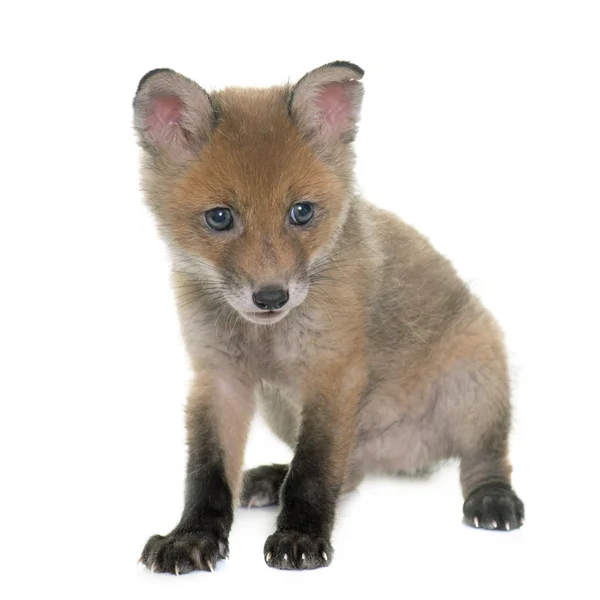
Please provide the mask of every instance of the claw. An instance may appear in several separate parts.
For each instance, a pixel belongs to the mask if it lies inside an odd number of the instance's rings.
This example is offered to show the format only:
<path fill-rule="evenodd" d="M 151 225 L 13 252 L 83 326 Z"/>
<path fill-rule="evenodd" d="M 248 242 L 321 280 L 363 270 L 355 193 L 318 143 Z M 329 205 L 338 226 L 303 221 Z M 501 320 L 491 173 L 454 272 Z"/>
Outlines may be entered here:
<path fill-rule="evenodd" d="M 211 561 L 207 560 L 206 562 L 208 566 L 210 571 L 213 572 L 214 572 L 214 569 L 212 564 Z"/>
<path fill-rule="evenodd" d="M 179 570 L 177 565 L 175 565 L 175 575 L 178 576 L 180 575 Z"/>
<path fill-rule="evenodd" d="M 306 556 L 305 553 L 302 553 L 301 558 L 302 561 L 305 561 L 306 560 Z"/>
<path fill-rule="evenodd" d="M 524 518 L 521 518 L 520 520 L 521 526 L 523 526 L 525 522 Z"/>
<path fill-rule="evenodd" d="M 492 527 L 495 529 L 497 529 L 498 525 L 496 521 L 494 519 L 492 522 Z"/>
<path fill-rule="evenodd" d="M 155 562 L 153 563 L 152 564 L 150 569 L 152 573 L 154 573 L 156 569 L 156 564 Z"/>
<path fill-rule="evenodd" d="M 509 531 L 510 529 L 510 524 L 507 522 L 505 525 L 506 530 Z"/>
<path fill-rule="evenodd" d="M 286 561 L 288 560 L 288 555 L 286 554 L 288 553 L 284 554 L 283 560 Z"/>
<path fill-rule="evenodd" d="M 268 552 L 265 557 L 265 561 L 268 563 L 271 559 L 272 555 L 271 552 Z"/>
<path fill-rule="evenodd" d="M 474 517 L 473 521 L 476 528 L 480 527 L 479 526 L 479 521 L 478 517 Z"/>
<path fill-rule="evenodd" d="M 328 557 L 326 552 L 322 552 L 322 556 L 323 558 L 326 562 L 328 561 Z"/>
<path fill-rule="evenodd" d="M 191 552 L 191 556 L 194 563 L 196 569 L 201 570 L 202 570 L 203 567 L 202 562 L 202 558 L 200 552 L 200 550 L 196 547 L 194 547 Z"/>
<path fill-rule="evenodd" d="M 247 507 L 249 510 L 253 505 L 254 507 L 255 497 L 252 497 L 249 501 Z"/>

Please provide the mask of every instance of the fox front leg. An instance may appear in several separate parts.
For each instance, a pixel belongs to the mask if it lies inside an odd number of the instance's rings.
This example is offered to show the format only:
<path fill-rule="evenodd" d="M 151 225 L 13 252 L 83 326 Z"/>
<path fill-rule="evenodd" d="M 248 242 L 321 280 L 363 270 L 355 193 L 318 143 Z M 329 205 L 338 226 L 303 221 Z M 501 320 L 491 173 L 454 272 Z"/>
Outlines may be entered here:
<path fill-rule="evenodd" d="M 218 560 L 227 558 L 229 553 L 228 538 L 233 519 L 234 504 L 241 482 L 241 471 L 244 447 L 253 410 L 252 393 L 242 385 L 229 385 L 226 391 L 209 377 L 198 374 L 188 401 L 187 410 L 188 458 L 184 509 L 178 525 L 167 536 L 155 535 L 147 541 L 140 560 L 152 571 L 170 573 L 177 575 L 196 570 L 213 571 Z"/>
<path fill-rule="evenodd" d="M 316 378 L 316 383 L 323 383 L 322 387 L 317 386 L 308 392 L 302 413 L 300 431 L 294 456 L 280 491 L 281 509 L 277 522 L 277 529 L 266 541 L 264 548 L 265 560 L 270 567 L 289 570 L 313 569 L 329 565 L 334 552 L 330 540 L 333 527 L 337 501 L 346 484 L 348 477 L 349 458 L 356 428 L 356 409 L 363 382 L 361 378 L 356 379 L 356 370 L 350 377 L 355 379 L 353 385 L 348 385 L 347 374 L 353 371 L 341 370 Z"/>

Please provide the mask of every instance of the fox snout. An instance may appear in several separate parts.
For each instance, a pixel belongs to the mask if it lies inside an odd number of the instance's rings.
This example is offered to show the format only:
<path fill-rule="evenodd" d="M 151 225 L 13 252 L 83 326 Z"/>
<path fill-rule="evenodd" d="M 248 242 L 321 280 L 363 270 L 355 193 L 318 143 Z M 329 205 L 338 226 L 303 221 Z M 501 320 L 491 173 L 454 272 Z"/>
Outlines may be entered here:
<path fill-rule="evenodd" d="M 277 310 L 283 307 L 289 301 L 289 290 L 278 287 L 269 286 L 260 289 L 255 293 L 253 295 L 254 304 L 260 309 L 266 311 Z"/>
<path fill-rule="evenodd" d="M 256 323 L 273 323 L 282 319 L 292 310 L 302 304 L 308 295 L 309 287 L 308 282 L 303 279 L 291 279 L 286 283 L 273 283 L 254 285 L 247 284 L 233 285 L 225 293 L 225 298 L 230 305 L 247 320 Z"/>

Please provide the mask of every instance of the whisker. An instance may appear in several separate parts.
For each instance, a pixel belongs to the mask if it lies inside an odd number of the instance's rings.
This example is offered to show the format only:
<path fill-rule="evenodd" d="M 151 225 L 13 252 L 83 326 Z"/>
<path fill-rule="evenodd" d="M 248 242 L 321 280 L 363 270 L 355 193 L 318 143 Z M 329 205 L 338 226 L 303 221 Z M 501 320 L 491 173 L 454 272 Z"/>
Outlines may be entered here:
<path fill-rule="evenodd" d="M 333 320 L 330 313 L 329 312 L 321 302 L 317 298 L 313 296 L 313 298 L 319 305 L 328 316 L 331 322 Z"/>
<path fill-rule="evenodd" d="M 229 345 L 231 341 L 233 333 L 241 317 L 241 316 L 238 312 L 237 315 L 232 327 L 230 333 L 227 344 L 227 348 L 229 348 Z"/>
<path fill-rule="evenodd" d="M 178 309 L 182 309 L 189 305 L 194 303 L 203 299 L 214 300 L 219 299 L 217 298 L 223 297 L 221 293 L 211 292 L 213 293 L 196 296 L 189 298 L 185 301 L 180 303 L 176 303 Z"/>

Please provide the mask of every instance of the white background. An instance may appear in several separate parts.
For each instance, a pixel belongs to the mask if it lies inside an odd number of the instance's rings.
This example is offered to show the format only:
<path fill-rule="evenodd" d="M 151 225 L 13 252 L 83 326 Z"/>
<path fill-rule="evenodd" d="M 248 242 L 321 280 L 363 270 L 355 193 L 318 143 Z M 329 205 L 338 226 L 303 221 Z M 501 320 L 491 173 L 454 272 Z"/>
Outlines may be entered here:
<path fill-rule="evenodd" d="M 600 200 L 600 20 L 597 2 L 276 2 L 196 2 L 190 3 L 7 3 L 2 10 L 0 247 L 1 459 L 0 595 L 4 598 L 74 598 L 341 597 L 352 592 L 395 598 L 463 597 L 598 597 L 598 402 L 599 319 L 597 206 Z M 510 534 L 472 530 L 462 525 L 457 466 L 447 465 L 428 481 L 371 480 L 342 502 L 334 539 L 336 556 L 331 568 L 305 573 L 276 572 L 264 564 L 261 547 L 274 526 L 275 509 L 238 510 L 231 537 L 231 559 L 212 573 L 197 573 L 181 577 L 151 574 L 135 564 L 148 535 L 168 532 L 177 521 L 182 503 L 185 453 L 182 409 L 189 377 L 169 288 L 165 255 L 138 189 L 138 153 L 131 127 L 131 102 L 139 77 L 152 68 L 169 66 L 211 88 L 227 85 L 266 85 L 298 79 L 307 70 L 336 59 L 354 61 L 366 70 L 363 120 L 357 144 L 359 183 L 370 200 L 395 211 L 422 231 L 453 261 L 505 328 L 514 376 L 515 423 L 512 444 L 515 488 L 526 503 L 526 527 Z M 290 453 L 257 422 L 247 452 L 247 466 L 289 459 Z"/>

